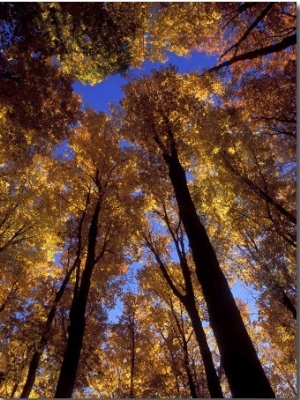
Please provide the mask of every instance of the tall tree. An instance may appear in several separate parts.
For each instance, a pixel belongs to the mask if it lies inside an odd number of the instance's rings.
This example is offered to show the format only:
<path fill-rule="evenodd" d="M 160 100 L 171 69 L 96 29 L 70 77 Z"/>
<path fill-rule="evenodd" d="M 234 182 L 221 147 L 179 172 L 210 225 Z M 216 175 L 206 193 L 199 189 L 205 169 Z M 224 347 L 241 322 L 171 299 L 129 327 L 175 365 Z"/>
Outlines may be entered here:
<path fill-rule="evenodd" d="M 296 2 L 219 2 L 215 3 L 187 2 L 183 3 L 158 3 L 155 10 L 155 17 L 151 22 L 149 30 L 149 46 L 154 46 L 157 51 L 167 50 L 183 56 L 195 50 L 201 51 L 218 58 L 218 64 L 210 70 L 217 71 L 228 66 L 238 75 L 242 74 L 245 70 L 253 66 L 265 69 L 276 70 L 280 63 L 280 69 L 284 67 L 290 57 L 295 58 L 296 30 Z M 177 29 L 173 29 L 175 20 Z"/>
<path fill-rule="evenodd" d="M 86 202 L 86 206 L 79 220 L 78 227 L 77 240 L 77 247 L 75 250 L 75 256 L 72 265 L 68 265 L 67 271 L 57 292 L 56 293 L 51 306 L 49 312 L 47 316 L 47 320 L 37 348 L 32 357 L 30 362 L 27 376 L 26 381 L 21 394 L 20 398 L 28 398 L 30 394 L 32 388 L 34 384 L 36 373 L 39 366 L 40 359 L 47 344 L 48 340 L 49 333 L 56 313 L 57 307 L 61 300 L 67 286 L 70 280 L 72 274 L 75 270 L 80 271 L 80 267 L 82 254 L 82 230 L 88 206 L 89 206 L 89 199 L 90 193 L 88 193 Z M 71 245 L 69 245 L 68 252 L 69 254 Z"/>
<path fill-rule="evenodd" d="M 86 307 L 93 269 L 97 262 L 96 257 L 100 259 L 103 256 L 107 242 L 105 242 L 101 250 L 101 253 L 96 255 L 96 240 L 98 233 L 97 225 L 100 212 L 100 200 L 97 200 L 90 224 L 88 235 L 88 249 L 87 256 L 81 279 L 80 286 L 77 294 L 75 291 L 70 313 L 70 320 L 69 333 L 66 351 L 65 352 L 63 362 L 55 395 L 57 397 L 71 397 L 74 387 L 83 340 L 85 323 L 85 313 Z"/>
<path fill-rule="evenodd" d="M 184 305 L 174 295 L 171 289 L 162 274 L 157 264 L 151 258 L 147 259 L 146 264 L 138 273 L 138 278 L 143 292 L 147 294 L 152 305 L 152 323 L 154 323 L 157 331 L 164 344 L 167 346 L 168 352 L 165 357 L 172 367 L 173 372 L 176 378 L 178 395 L 182 381 L 188 391 L 188 395 L 192 397 L 203 397 L 205 398 L 210 396 L 206 378 L 206 373 L 195 332 L 191 319 Z M 177 268 L 173 266 L 169 270 L 179 287 L 183 283 Z M 203 312 L 203 302 L 202 300 L 199 308 L 203 320 L 207 321 L 206 312 Z M 215 347 L 211 335 L 210 334 L 209 341 L 209 347 Z M 215 362 L 218 358 L 217 354 L 214 350 L 212 354 Z M 156 311 L 160 310 L 160 316 Z M 228 390 L 224 392 L 228 394 Z"/>
<path fill-rule="evenodd" d="M 81 172 L 82 185 L 79 191 L 85 191 L 87 186 L 91 186 L 91 192 L 86 229 L 86 254 L 84 264 L 75 287 L 70 313 L 69 335 L 56 390 L 55 397 L 71 397 L 74 388 L 84 336 L 87 304 L 94 271 L 96 265 L 104 275 L 108 273 L 110 262 L 120 263 L 123 259 L 125 246 L 130 236 L 129 225 L 126 215 L 121 214 L 129 194 L 126 184 L 127 174 L 130 169 L 130 163 L 125 167 L 129 156 L 119 146 L 119 142 L 109 118 L 102 113 L 98 114 L 88 111 L 82 125 L 77 129 L 72 144 L 73 148 L 77 151 L 75 159 L 70 162 Z"/>
<path fill-rule="evenodd" d="M 150 78 L 145 77 L 129 85 L 125 89 L 126 98 L 122 102 L 125 114 L 123 131 L 130 135 L 130 132 L 135 132 L 135 138 L 129 137 L 132 141 L 141 146 L 146 150 L 154 152 L 167 167 L 168 174 L 173 187 L 181 219 L 187 235 L 192 253 L 197 275 L 207 304 L 210 320 L 219 348 L 223 365 L 232 393 L 233 397 L 274 397 L 274 393 L 261 365 L 254 347 L 248 334 L 225 277 L 220 267 L 214 250 L 207 235 L 206 231 L 199 218 L 188 187 L 185 172 L 180 159 L 188 154 L 180 151 L 183 145 L 182 135 L 192 131 L 192 121 L 186 116 L 193 112 L 199 113 L 198 101 L 194 93 L 185 93 L 189 80 L 177 76 L 173 68 L 156 73 Z M 188 110 L 183 114 L 180 110 Z"/>
<path fill-rule="evenodd" d="M 155 214 L 158 214 L 164 224 L 167 226 L 168 232 L 172 239 L 179 261 L 183 282 L 178 286 L 170 274 L 170 270 L 167 266 L 168 263 L 164 262 L 165 257 L 163 254 L 167 251 L 160 245 L 165 242 L 161 237 L 157 238 L 151 233 L 144 236 L 145 243 L 152 253 L 173 293 L 182 303 L 190 317 L 191 321 L 199 347 L 206 373 L 208 389 L 212 398 L 222 398 L 223 394 L 206 337 L 198 310 L 191 275 L 191 271 L 188 264 L 185 250 L 183 230 L 180 222 L 172 223 L 167 211 L 166 204 L 163 204 L 162 211 L 155 210 Z M 172 269 L 177 268 L 173 264 Z"/>
<path fill-rule="evenodd" d="M 206 324 L 210 321 L 216 337 L 215 342 L 210 326 L 203 325 L 225 397 L 230 396 L 227 382 L 222 376 L 224 367 L 233 396 L 273 396 L 265 375 L 279 398 L 296 396 L 296 138 L 296 2 L 215 3 L 0 3 L 0 14 L 0 396 L 5 397 L 52 397 L 61 370 L 60 389 L 67 382 L 68 392 L 59 391 L 64 396 L 137 397 L 208 397 L 204 366 L 200 357 L 195 328 L 188 317 L 196 310 Z M 197 73 L 179 76 L 171 68 L 134 81 L 125 88 L 126 96 L 118 120 L 80 110 L 80 99 L 72 90 L 74 80 L 94 84 L 115 73 L 122 73 L 146 60 L 167 60 L 166 50 L 182 56 L 200 50 L 215 57 L 215 65 L 201 77 Z M 140 271 L 137 293 L 124 297 L 123 279 L 132 280 L 131 272 L 126 275 L 127 265 L 144 253 L 140 238 L 141 232 L 152 254 Z M 239 280 L 255 292 L 256 306 L 251 313 L 241 301 L 234 302 L 228 286 Z M 127 304 L 118 322 L 107 325 L 107 313 L 117 296 L 139 306 L 131 308 Z M 209 319 L 196 280 L 196 272 L 209 308 Z M 170 200 L 175 217 L 159 207 Z M 68 379 L 65 374 L 68 364 L 74 369 Z M 153 224 L 151 233 L 146 228 L 148 218 Z M 117 127 L 123 135 L 121 142 Z"/>

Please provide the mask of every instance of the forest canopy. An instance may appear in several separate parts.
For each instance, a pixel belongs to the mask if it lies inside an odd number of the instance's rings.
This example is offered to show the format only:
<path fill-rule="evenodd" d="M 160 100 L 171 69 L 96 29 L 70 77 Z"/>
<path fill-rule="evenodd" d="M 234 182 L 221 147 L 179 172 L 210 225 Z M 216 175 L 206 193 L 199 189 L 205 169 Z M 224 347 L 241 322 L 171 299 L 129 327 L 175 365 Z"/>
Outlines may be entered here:
<path fill-rule="evenodd" d="M 223 398 L 297 398 L 296 368 L 297 300 L 296 273 L 296 2 L 0 2 L 0 397 L 5 398 Z M 121 101 L 106 112 L 87 107 L 72 85 L 77 82 L 94 85 L 117 73 L 126 78 Z M 167 62 L 170 54 L 187 57 L 193 52 L 214 56 L 214 66 L 183 73 Z M 237 283 L 254 295 L 253 303 L 234 296 L 232 289 Z M 142 69 L 147 61 L 160 62 L 162 66 L 147 73 Z"/>

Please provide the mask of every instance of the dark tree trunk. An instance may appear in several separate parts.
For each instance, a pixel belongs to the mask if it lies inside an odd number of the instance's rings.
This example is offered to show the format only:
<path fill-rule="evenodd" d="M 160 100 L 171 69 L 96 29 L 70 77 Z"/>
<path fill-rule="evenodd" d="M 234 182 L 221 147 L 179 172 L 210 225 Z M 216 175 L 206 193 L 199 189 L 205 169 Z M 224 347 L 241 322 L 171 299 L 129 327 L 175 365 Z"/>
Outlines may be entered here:
<path fill-rule="evenodd" d="M 133 313 L 132 318 L 132 323 L 130 324 L 131 344 L 132 344 L 131 349 L 131 356 L 130 375 L 130 389 L 129 398 L 134 398 L 134 386 L 135 366 L 135 354 L 136 348 L 135 350 L 136 345 L 135 330 L 135 316 Z"/>
<path fill-rule="evenodd" d="M 85 314 L 92 274 L 96 261 L 95 255 L 98 229 L 98 220 L 100 212 L 100 199 L 97 200 L 90 226 L 88 238 L 88 248 L 85 266 L 83 270 L 80 287 L 78 292 L 78 296 L 73 298 L 73 300 L 70 312 L 70 321 L 68 339 L 56 390 L 55 398 L 71 398 L 74 389 L 81 351 L 83 342 L 85 325 Z"/>
<path fill-rule="evenodd" d="M 220 383 L 214 364 L 211 352 L 207 342 L 206 334 L 205 334 L 199 314 L 196 306 L 194 297 L 188 296 L 191 298 L 187 298 L 185 305 L 188 313 L 190 317 L 193 328 L 199 347 L 205 370 L 206 374 L 207 384 L 210 394 L 212 398 L 224 398 L 222 391 Z"/>
<path fill-rule="evenodd" d="M 18 388 L 19 384 L 19 382 L 16 382 L 14 385 L 10 395 L 11 398 L 13 398 Z"/>
<path fill-rule="evenodd" d="M 189 385 L 190 393 L 192 398 L 198 398 L 196 387 L 194 382 L 193 375 L 192 375 L 189 363 L 188 353 L 186 351 L 184 357 L 185 368 L 187 375 Z M 185 348 L 184 351 L 186 350 Z"/>
<path fill-rule="evenodd" d="M 54 303 L 53 304 L 48 315 L 47 320 L 45 331 L 42 335 L 38 348 L 34 353 L 31 359 L 28 372 L 26 381 L 21 394 L 20 398 L 28 398 L 29 396 L 35 381 L 36 374 L 41 356 L 48 342 L 47 338 L 47 334 L 49 333 L 53 321 L 55 316 L 57 306 L 62 298 L 64 291 L 69 281 L 70 277 L 72 273 L 76 267 L 77 264 L 76 261 L 65 277 L 61 286 L 55 297 Z"/>
<path fill-rule="evenodd" d="M 297 320 L 297 311 L 295 307 L 288 296 L 284 290 L 281 290 L 281 296 L 282 294 L 281 300 L 282 304 L 292 313 L 294 319 Z"/>
<path fill-rule="evenodd" d="M 233 397 L 246 398 L 275 398 L 274 393 L 262 367 L 252 342 L 246 330 L 242 319 L 231 292 L 227 281 L 220 267 L 214 250 L 210 242 L 205 229 L 201 223 L 198 216 L 188 188 L 184 169 L 179 161 L 175 146 L 174 144 L 170 154 L 164 153 L 163 157 L 168 167 L 170 179 L 173 186 L 181 217 L 189 242 L 196 268 L 196 273 L 201 286 L 208 310 L 210 322 L 220 351 L 222 365 L 226 374 Z"/>
<path fill-rule="evenodd" d="M 26 381 L 21 394 L 19 398 L 28 398 L 29 396 L 35 381 L 36 373 L 39 363 L 42 352 L 42 348 L 41 347 L 46 345 L 46 343 L 42 343 L 42 339 L 39 344 L 40 348 L 40 349 L 36 350 L 31 359 L 28 372 Z"/>
<path fill-rule="evenodd" d="M 78 242 L 75 260 L 74 260 L 73 264 L 67 273 L 58 291 L 55 296 L 52 306 L 48 314 L 47 319 L 46 326 L 41 338 L 39 345 L 37 349 L 33 355 L 30 363 L 26 381 L 21 394 L 20 398 L 28 398 L 33 387 L 40 359 L 47 344 L 47 335 L 49 332 L 56 313 L 57 306 L 60 302 L 72 274 L 75 269 L 79 270 L 81 262 L 81 250 L 82 242 L 81 238 L 82 230 L 83 223 L 86 215 L 86 211 L 90 200 L 90 193 L 87 196 L 85 209 L 80 219 L 78 229 Z"/>

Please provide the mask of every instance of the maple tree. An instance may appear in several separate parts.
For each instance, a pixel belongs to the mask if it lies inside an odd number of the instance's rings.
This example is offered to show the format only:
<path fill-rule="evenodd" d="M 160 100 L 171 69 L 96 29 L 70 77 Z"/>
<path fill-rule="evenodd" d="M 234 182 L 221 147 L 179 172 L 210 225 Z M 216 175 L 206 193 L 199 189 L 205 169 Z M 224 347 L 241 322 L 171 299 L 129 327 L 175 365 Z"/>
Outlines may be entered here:
<path fill-rule="evenodd" d="M 51 330 L 51 326 L 55 317 L 57 307 L 61 300 L 67 286 L 70 280 L 72 274 L 75 270 L 79 271 L 80 263 L 81 247 L 81 242 L 82 228 L 87 209 L 88 203 L 88 198 L 87 203 L 85 208 L 79 221 L 78 228 L 77 247 L 76 252 L 76 256 L 72 264 L 68 268 L 60 286 L 58 291 L 56 293 L 51 307 L 48 313 L 44 331 L 41 336 L 40 342 L 31 359 L 28 370 L 27 378 L 25 383 L 20 398 L 28 398 L 32 389 L 35 379 L 37 370 L 39 365 L 40 359 L 47 344 L 48 340 L 49 333 Z M 70 244 L 68 247 L 68 255 L 70 251 Z"/>
<path fill-rule="evenodd" d="M 101 269 L 101 274 L 106 274 L 108 280 L 110 263 L 121 264 L 123 251 L 122 247 L 126 245 L 125 231 L 128 235 L 129 226 L 125 216 L 121 219 L 122 205 L 126 203 L 126 196 L 128 196 L 128 188 L 125 180 L 129 178 L 130 164 L 125 165 L 128 161 L 128 156 L 118 145 L 119 141 L 113 130 L 108 118 L 104 115 L 91 112 L 86 115 L 82 128 L 78 128 L 76 132 L 77 139 L 74 145 L 76 155 L 74 161 L 82 174 L 84 185 L 81 190 L 89 186 L 86 200 L 89 210 L 89 219 L 86 229 L 86 243 L 81 245 L 85 247 L 86 254 L 81 268 L 79 261 L 70 314 L 69 336 L 55 395 L 57 397 L 70 397 L 73 391 L 84 335 L 85 315 L 89 292 L 92 280 L 92 275 L 96 266 Z M 96 151 L 91 146 L 96 146 Z M 82 247 L 77 251 L 82 252 Z"/>
<path fill-rule="evenodd" d="M 190 267 L 188 265 L 184 242 L 183 229 L 180 223 L 171 221 L 170 216 L 167 211 L 166 205 L 162 204 L 162 211 L 155 210 L 155 214 L 165 223 L 172 238 L 177 254 L 184 283 L 179 288 L 171 276 L 169 271 L 177 268 L 174 264 L 170 267 L 167 267 L 168 262 L 164 261 L 165 256 L 161 255 L 168 253 L 162 246 L 164 239 L 160 236 L 154 238 L 151 232 L 144 236 L 145 243 L 152 253 L 161 270 L 164 277 L 168 283 L 174 295 L 179 299 L 186 309 L 191 319 L 192 324 L 206 371 L 207 381 L 211 397 L 218 398 L 223 398 L 222 392 L 205 334 L 197 308 Z M 195 389 L 192 389 L 193 397 L 197 397 Z M 184 291 L 182 294 L 182 287 Z M 177 276 L 175 281 L 177 281 Z"/>
<path fill-rule="evenodd" d="M 136 315 L 135 324 L 135 370 L 133 384 L 135 397 L 146 397 L 150 396 L 165 397 L 179 396 L 184 397 L 199 397 L 209 395 L 205 382 L 204 374 L 199 353 L 188 318 L 180 304 L 169 297 L 170 293 L 159 276 L 153 270 L 152 265 L 150 269 L 141 271 L 141 284 L 143 288 L 142 292 L 125 294 L 125 304 L 123 312 L 117 320 L 111 324 L 105 346 L 99 356 L 100 376 L 95 376 L 91 385 L 99 396 L 128 398 L 130 394 L 131 380 L 131 365 L 133 345 L 130 322 L 132 315 L 128 310 L 129 305 L 135 304 L 139 311 Z M 156 289 L 152 289 L 152 277 L 156 282 Z"/>
<path fill-rule="evenodd" d="M 207 396 L 218 395 L 218 397 L 223 397 L 218 377 L 214 365 L 214 361 L 208 343 L 208 339 L 204 330 L 202 321 L 199 316 L 200 311 L 191 311 L 192 307 L 174 293 L 174 287 L 169 287 L 165 277 L 165 270 L 160 259 L 157 264 L 161 272 L 158 274 L 156 263 L 150 259 L 145 270 L 140 272 L 142 287 L 146 290 L 151 293 L 154 298 L 158 297 L 168 310 L 172 318 L 181 348 L 180 353 L 180 364 L 184 370 L 179 374 L 184 376 L 185 385 L 188 385 L 191 397 L 199 397 L 200 391 L 205 392 Z M 168 264 L 166 268 L 172 276 L 172 281 L 181 288 L 180 275 L 177 266 Z M 193 353 L 196 357 L 201 367 L 201 371 L 193 371 L 192 357 L 190 353 L 190 340 L 193 344 Z M 193 295 L 195 299 L 191 300 L 192 294 L 188 293 L 186 297 L 190 302 L 199 308 L 200 302 L 196 296 L 194 291 Z M 188 334 L 182 327 L 183 323 L 188 326 Z M 201 378 L 201 386 L 199 387 L 198 383 Z M 160 335 L 166 340 L 163 333 Z M 161 280 L 164 281 L 158 284 Z M 207 375 L 212 373 L 212 376 Z"/>
<path fill-rule="evenodd" d="M 143 3 L 59 3 L 0 3 L 0 10 L 0 327 L 0 396 L 5 397 L 203 397 L 296 397 L 296 324 L 297 320 L 296 255 L 296 2 L 235 3 L 175 2 Z M 128 83 L 123 87 L 124 99 L 107 114 L 84 107 L 71 85 L 77 81 L 94 84 L 115 73 L 126 75 L 128 70 Z M 154 71 L 147 75 L 129 74 L 132 68 L 141 68 L 145 60 L 166 61 L 169 53 L 188 56 L 193 50 L 214 56 L 214 65 L 204 71 L 181 74 L 172 66 Z M 240 282 L 255 293 L 255 308 L 232 296 L 231 287 Z M 117 317 L 110 316 L 117 303 L 120 309 Z"/>
<path fill-rule="evenodd" d="M 149 29 L 150 35 L 149 45 L 156 47 L 157 51 L 167 50 L 179 54 L 186 54 L 195 49 L 218 56 L 219 60 L 218 64 L 210 70 L 217 71 L 230 65 L 237 75 L 242 71 L 253 66 L 260 68 L 277 68 L 279 59 L 282 69 L 287 62 L 289 55 L 295 56 L 292 46 L 296 44 L 296 2 L 263 2 L 259 3 L 235 2 L 213 2 L 205 3 L 197 2 L 177 3 L 172 2 L 168 3 L 158 3 L 156 10 L 157 15 Z M 172 28 L 176 22 L 177 30 Z"/>
<path fill-rule="evenodd" d="M 261 392 L 261 396 L 275 396 L 265 375 L 244 325 L 231 293 L 226 279 L 220 267 L 215 253 L 207 235 L 206 231 L 199 218 L 188 188 L 184 169 L 180 161 L 179 154 L 182 158 L 188 150 L 188 134 L 184 140 L 179 134 L 187 130 L 186 125 L 193 126 L 186 112 L 181 119 L 179 109 L 188 109 L 188 112 L 194 112 L 199 95 L 197 91 L 194 95 L 186 92 L 189 81 L 175 74 L 173 69 L 169 68 L 164 71 L 154 73 L 151 79 L 143 78 L 136 80 L 125 88 L 125 98 L 122 102 L 125 112 L 123 134 L 134 132 L 134 137 L 130 137 L 133 143 L 142 144 L 144 152 L 153 151 L 160 158 L 160 162 L 166 164 L 169 177 L 173 187 L 181 219 L 188 238 L 195 265 L 197 276 L 202 288 L 207 305 L 211 323 L 222 357 L 222 362 L 234 396 L 245 396 L 245 390 L 249 394 L 252 386 L 254 396 Z M 183 152 L 179 153 L 182 142 Z M 226 329 L 228 336 L 223 333 Z M 197 85 L 201 86 L 201 79 Z M 201 93 L 205 100 L 205 94 Z"/>

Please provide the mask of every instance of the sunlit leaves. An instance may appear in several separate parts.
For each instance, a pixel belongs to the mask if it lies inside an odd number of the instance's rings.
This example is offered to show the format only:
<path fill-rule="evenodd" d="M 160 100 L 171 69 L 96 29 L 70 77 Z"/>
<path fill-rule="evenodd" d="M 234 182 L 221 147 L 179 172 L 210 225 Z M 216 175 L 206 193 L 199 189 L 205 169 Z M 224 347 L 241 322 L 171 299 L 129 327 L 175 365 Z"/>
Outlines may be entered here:
<path fill-rule="evenodd" d="M 102 200 L 97 226 L 96 262 L 87 305 L 86 330 L 75 391 L 76 396 L 114 397 L 134 395 L 138 397 L 189 397 L 187 359 L 200 398 L 208 395 L 197 344 L 186 313 L 165 280 L 152 250 L 159 254 L 172 281 L 182 295 L 186 294 L 183 276 L 164 214 L 167 209 L 173 231 L 180 235 L 195 285 L 194 265 L 180 221 L 164 158 L 176 151 L 186 172 L 189 187 L 200 221 L 207 230 L 230 285 L 238 278 L 257 291 L 255 322 L 244 302 L 237 303 L 277 397 L 295 396 L 296 240 L 296 81 L 295 45 L 280 48 L 282 42 L 293 38 L 296 20 L 295 3 L 5 3 L 1 5 L 0 106 L 0 324 L 0 396 L 7 397 L 20 396 L 30 359 L 44 331 L 47 314 L 62 281 L 78 258 L 80 267 L 70 278 L 47 336 L 48 340 L 31 396 L 53 397 L 68 336 L 69 312 L 74 289 L 78 285 L 87 255 L 89 228 L 97 200 Z M 120 106 L 115 105 L 110 116 L 90 110 L 80 113 L 80 99 L 72 91 L 73 80 L 95 83 L 114 73 L 124 72 L 131 66 L 140 66 L 145 59 L 166 59 L 165 50 L 181 55 L 200 50 L 218 57 L 218 65 L 229 61 L 227 72 L 179 74 L 175 67 L 167 67 L 130 81 L 124 88 L 125 97 Z M 137 260 L 141 261 L 138 284 L 140 292 L 125 296 L 123 284 L 128 286 Z M 119 319 L 107 326 L 107 311 L 114 307 L 117 297 L 125 304 Z M 209 324 L 199 288 L 194 286 L 201 317 Z M 205 327 L 220 375 L 219 357 L 209 326 Z M 60 146 L 64 156 L 52 156 L 55 146 Z M 262 55 L 261 50 L 274 46 L 272 52 Z M 221 378 L 226 395 L 231 396 L 225 381 Z M 134 373 L 130 365 L 133 358 L 136 363 Z M 134 336 L 131 325 L 133 315 L 135 320 Z"/>
<path fill-rule="evenodd" d="M 193 3 L 189 2 L 184 4 L 178 3 L 171 3 L 157 4 L 156 11 L 157 15 L 150 30 L 150 45 L 154 45 L 158 49 L 167 50 L 182 55 L 186 54 L 196 47 L 200 43 L 202 38 L 207 36 L 211 33 L 216 22 L 220 19 L 221 15 L 215 3 L 208 4 L 202 3 Z M 177 28 L 174 30 L 174 21 L 176 21 Z"/>

